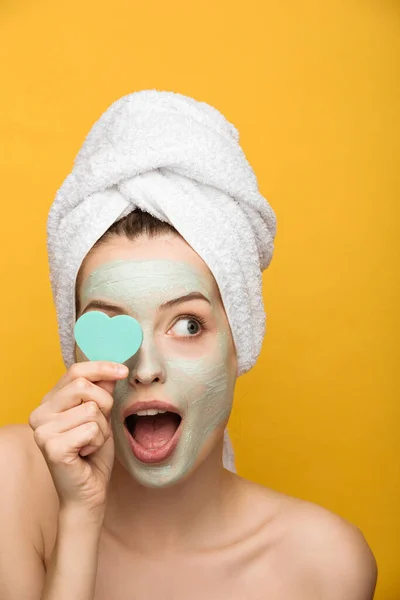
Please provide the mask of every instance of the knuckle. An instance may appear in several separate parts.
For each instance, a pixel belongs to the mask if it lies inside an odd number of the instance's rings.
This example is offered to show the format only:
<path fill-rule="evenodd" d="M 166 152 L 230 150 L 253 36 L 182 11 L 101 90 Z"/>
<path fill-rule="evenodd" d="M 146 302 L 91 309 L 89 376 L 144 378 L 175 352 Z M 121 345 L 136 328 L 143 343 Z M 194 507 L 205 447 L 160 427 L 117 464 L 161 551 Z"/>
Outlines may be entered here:
<path fill-rule="evenodd" d="M 89 401 L 84 404 L 85 408 L 86 415 L 90 417 L 96 417 L 99 411 L 97 403 L 94 401 Z"/>
<path fill-rule="evenodd" d="M 44 427 L 37 427 L 34 432 L 34 439 L 37 445 L 42 448 L 45 446 L 47 437 L 43 428 Z"/>
<path fill-rule="evenodd" d="M 90 422 L 87 427 L 88 433 L 94 435 L 92 436 L 97 436 L 100 430 L 99 424 L 96 422 Z"/>
<path fill-rule="evenodd" d="M 74 379 L 78 378 L 79 376 L 80 370 L 79 363 L 74 363 L 70 366 L 69 371 L 69 375 Z"/>
<path fill-rule="evenodd" d="M 108 413 L 110 412 L 113 406 L 114 401 L 111 395 L 106 393 L 104 395 L 104 399 L 103 403 L 105 412 Z"/>
<path fill-rule="evenodd" d="M 31 429 L 35 430 L 37 425 L 37 416 L 36 409 L 29 415 L 28 422 L 28 423 L 31 428 Z"/>
<path fill-rule="evenodd" d="M 59 444 L 57 438 L 48 438 L 45 442 L 43 446 L 43 450 L 46 456 L 49 461 L 54 463 L 59 462 L 61 455 Z"/>
<path fill-rule="evenodd" d="M 79 377 L 75 379 L 75 384 L 74 382 L 75 387 L 78 391 L 79 392 L 85 392 L 89 390 L 91 386 L 90 382 L 88 380 L 81 376 L 79 376 Z"/>

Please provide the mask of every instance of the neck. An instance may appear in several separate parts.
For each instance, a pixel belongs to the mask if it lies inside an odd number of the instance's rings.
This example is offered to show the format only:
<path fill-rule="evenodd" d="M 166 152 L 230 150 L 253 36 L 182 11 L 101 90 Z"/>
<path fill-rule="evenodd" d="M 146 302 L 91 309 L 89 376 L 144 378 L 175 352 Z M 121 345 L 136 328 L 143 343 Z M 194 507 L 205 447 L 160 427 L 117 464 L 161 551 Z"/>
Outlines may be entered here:
<path fill-rule="evenodd" d="M 116 458 L 111 478 L 104 524 L 104 529 L 133 550 L 143 552 L 165 551 L 175 549 L 183 550 L 204 548 L 217 542 L 223 531 L 228 529 L 234 511 L 238 504 L 238 493 L 237 476 L 224 469 L 222 463 L 222 442 L 199 466 L 196 470 L 182 481 L 167 488 L 149 488 L 138 484 Z"/>

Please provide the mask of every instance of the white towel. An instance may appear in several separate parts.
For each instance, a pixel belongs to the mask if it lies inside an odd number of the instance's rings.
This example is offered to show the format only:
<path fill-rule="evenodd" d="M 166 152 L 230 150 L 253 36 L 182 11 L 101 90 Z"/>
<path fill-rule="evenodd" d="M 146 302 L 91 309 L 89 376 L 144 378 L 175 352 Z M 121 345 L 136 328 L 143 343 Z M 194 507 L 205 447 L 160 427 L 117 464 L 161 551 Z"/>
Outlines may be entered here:
<path fill-rule="evenodd" d="M 174 92 L 151 90 L 144 90 L 124 96 L 112 104 L 92 127 L 75 159 L 74 167 L 61 186 L 50 209 L 47 224 L 47 243 L 52 290 L 56 309 L 62 353 L 67 368 L 74 362 L 75 280 L 82 261 L 93 245 L 114 222 L 127 215 L 137 207 L 172 225 L 207 264 L 218 285 L 232 332 L 238 360 L 238 376 L 251 368 L 259 356 L 265 332 L 266 318 L 263 305 L 261 272 L 271 263 L 276 231 L 276 219 L 274 211 L 258 190 L 257 179 L 240 146 L 238 131 L 218 110 L 208 104 Z M 224 465 L 234 471 L 233 453 L 226 433 L 224 449 Z"/>

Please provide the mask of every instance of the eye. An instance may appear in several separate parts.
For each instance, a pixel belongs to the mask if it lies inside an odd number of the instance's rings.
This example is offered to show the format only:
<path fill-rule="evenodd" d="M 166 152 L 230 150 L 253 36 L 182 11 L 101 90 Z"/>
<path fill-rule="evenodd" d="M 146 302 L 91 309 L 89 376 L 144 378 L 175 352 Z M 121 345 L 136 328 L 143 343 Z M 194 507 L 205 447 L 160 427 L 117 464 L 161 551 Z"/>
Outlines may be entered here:
<path fill-rule="evenodd" d="M 184 337 L 199 337 L 203 329 L 205 329 L 205 320 L 200 317 L 195 317 L 191 315 L 187 315 L 179 318 L 175 323 L 172 328 L 176 330 L 176 335 Z"/>

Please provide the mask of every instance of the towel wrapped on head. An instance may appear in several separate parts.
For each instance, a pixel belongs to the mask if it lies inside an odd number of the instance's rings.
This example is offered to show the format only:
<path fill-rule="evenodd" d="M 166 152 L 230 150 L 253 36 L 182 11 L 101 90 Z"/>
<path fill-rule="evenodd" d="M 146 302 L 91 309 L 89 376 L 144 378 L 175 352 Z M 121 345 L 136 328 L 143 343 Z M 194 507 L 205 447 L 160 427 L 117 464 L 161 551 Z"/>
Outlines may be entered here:
<path fill-rule="evenodd" d="M 138 208 L 173 226 L 208 266 L 218 285 L 235 344 L 238 366 L 238 376 L 250 369 L 258 358 L 264 337 L 266 318 L 263 305 L 261 275 L 272 259 L 276 229 L 276 217 L 274 211 L 259 191 L 256 177 L 239 144 L 239 132 L 218 110 L 208 104 L 174 92 L 146 90 L 124 96 L 112 104 L 92 127 L 75 159 L 74 167 L 61 186 L 50 209 L 47 224 L 47 244 L 52 291 L 56 310 L 63 359 L 67 369 L 74 361 L 75 284 L 78 271 L 87 253 L 112 224 Z M 224 465 L 234 471 L 233 454 L 228 437 L 225 433 Z"/>

